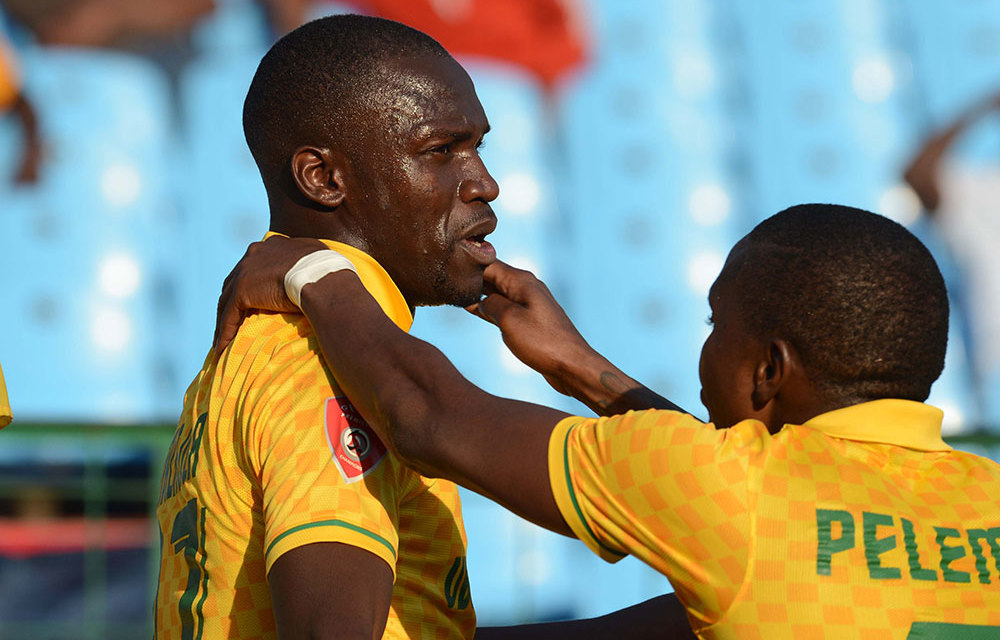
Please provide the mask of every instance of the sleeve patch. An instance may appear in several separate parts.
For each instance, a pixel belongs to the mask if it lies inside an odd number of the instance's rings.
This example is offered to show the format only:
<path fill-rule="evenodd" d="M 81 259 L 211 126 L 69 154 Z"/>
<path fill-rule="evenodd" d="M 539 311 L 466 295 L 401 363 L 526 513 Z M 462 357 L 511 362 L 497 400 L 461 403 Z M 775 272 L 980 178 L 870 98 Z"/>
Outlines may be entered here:
<path fill-rule="evenodd" d="M 345 482 L 352 483 L 360 480 L 377 467 L 387 453 L 387 449 L 375 433 L 346 397 L 331 397 L 326 400 L 324 421 L 328 444 L 331 450 L 333 459 Z"/>

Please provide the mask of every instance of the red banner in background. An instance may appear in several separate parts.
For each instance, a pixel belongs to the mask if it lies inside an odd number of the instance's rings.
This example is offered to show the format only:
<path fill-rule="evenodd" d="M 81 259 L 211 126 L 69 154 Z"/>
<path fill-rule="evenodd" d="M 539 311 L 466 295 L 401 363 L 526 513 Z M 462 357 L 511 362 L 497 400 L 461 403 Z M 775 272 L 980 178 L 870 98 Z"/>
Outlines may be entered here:
<path fill-rule="evenodd" d="M 588 52 L 588 40 L 581 18 L 581 8 L 577 0 L 352 0 L 352 4 L 373 14 L 404 23 L 431 35 L 455 55 L 476 55 L 506 61 L 530 71 L 549 87 L 585 62 Z"/>

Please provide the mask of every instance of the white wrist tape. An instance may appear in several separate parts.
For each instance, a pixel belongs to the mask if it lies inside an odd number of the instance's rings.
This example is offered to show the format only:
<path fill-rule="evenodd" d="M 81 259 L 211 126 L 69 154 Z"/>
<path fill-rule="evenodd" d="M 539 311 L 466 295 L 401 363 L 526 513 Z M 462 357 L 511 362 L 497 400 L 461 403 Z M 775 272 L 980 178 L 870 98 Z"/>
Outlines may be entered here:
<path fill-rule="evenodd" d="M 357 273 L 353 264 L 341 254 L 333 250 L 320 250 L 301 257 L 286 274 L 284 278 L 284 285 L 287 296 L 296 306 L 300 306 L 301 292 L 303 287 L 314 282 L 331 273 L 346 269 Z"/>

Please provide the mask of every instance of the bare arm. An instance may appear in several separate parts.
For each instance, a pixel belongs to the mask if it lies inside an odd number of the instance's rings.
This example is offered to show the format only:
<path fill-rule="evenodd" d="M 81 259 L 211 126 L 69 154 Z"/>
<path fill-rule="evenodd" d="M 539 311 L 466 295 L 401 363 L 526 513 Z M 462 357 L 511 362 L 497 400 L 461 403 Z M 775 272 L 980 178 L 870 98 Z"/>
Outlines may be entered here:
<path fill-rule="evenodd" d="M 22 92 L 17 98 L 11 107 L 11 111 L 16 115 L 20 122 L 24 135 L 24 139 L 19 168 L 15 176 L 15 181 L 19 184 L 33 183 L 37 180 L 41 159 L 42 151 L 35 110 Z"/>
<path fill-rule="evenodd" d="M 505 343 L 520 360 L 543 375 L 555 390 L 579 400 L 600 416 L 621 415 L 629 410 L 660 409 L 683 411 L 680 407 L 652 391 L 626 374 L 590 346 L 583 338 L 545 285 L 532 274 L 498 261 L 487 268 L 484 277 L 489 295 L 468 310 L 500 328 Z"/>
<path fill-rule="evenodd" d="M 492 396 L 467 381 L 435 347 L 402 331 L 388 319 L 354 273 L 341 270 L 303 288 L 301 306 L 314 327 L 325 358 L 343 390 L 370 424 L 408 464 L 429 476 L 447 478 L 483 494 L 537 524 L 567 535 L 572 535 L 556 505 L 549 483 L 547 458 L 549 434 L 566 414 L 543 406 Z"/>
<path fill-rule="evenodd" d="M 565 414 L 549 408 L 492 396 L 467 381 L 436 348 L 398 330 L 351 272 L 337 272 L 303 288 L 302 309 L 311 320 L 326 359 L 343 389 L 377 432 L 406 461 L 426 475 L 444 477 L 484 494 L 520 515 L 556 532 L 571 534 L 553 499 L 548 477 L 547 451 L 550 431 Z M 497 262 L 487 269 L 486 278 L 492 292 L 476 311 L 500 327 L 508 344 L 522 360 L 539 370 L 556 388 L 578 397 L 601 413 L 609 414 L 635 408 L 675 406 L 641 386 L 589 347 L 542 284 L 530 274 Z M 315 240 L 274 238 L 253 245 L 227 280 L 221 298 L 215 350 L 218 354 L 239 327 L 242 316 L 253 308 L 289 312 L 296 309 L 284 295 L 283 276 L 300 257 L 318 248 Z"/>
<path fill-rule="evenodd" d="M 268 575 L 278 634 L 280 640 L 318 640 L 322 639 L 375 640 L 382 637 L 390 607 L 393 581 L 392 569 L 381 559 L 362 549 L 339 543 L 326 542 L 305 545 L 286 552 L 275 561 Z"/>
<path fill-rule="evenodd" d="M 642 640 L 654 638 L 665 640 L 695 639 L 683 607 L 674 594 L 667 594 L 607 615 L 591 619 L 562 622 L 545 623 L 512 627 L 481 628 L 477 630 L 475 640 L 576 640 L 583 637 L 589 640 Z"/>
<path fill-rule="evenodd" d="M 559 392 L 576 398 L 602 416 L 618 415 L 631 410 L 655 409 L 684 410 L 633 379 L 592 348 L 583 338 L 544 284 L 532 274 L 498 261 L 487 268 L 483 277 L 488 294 L 481 302 L 469 307 L 469 311 L 499 328 L 508 347 L 524 363 L 537 371 Z M 254 243 L 226 280 L 220 300 L 215 339 L 215 351 L 219 354 L 233 337 L 246 314 L 254 309 L 289 312 L 300 311 L 286 298 L 282 283 L 285 272 L 303 255 L 325 247 L 316 240 L 300 238 L 271 238 L 267 243 Z"/>
<path fill-rule="evenodd" d="M 938 184 L 938 174 L 941 161 L 956 139 L 970 126 L 984 116 L 1000 107 L 1000 94 L 975 104 L 958 118 L 953 124 L 927 139 L 904 171 L 904 178 L 914 190 L 925 208 L 933 213 L 940 205 L 940 194 Z"/>

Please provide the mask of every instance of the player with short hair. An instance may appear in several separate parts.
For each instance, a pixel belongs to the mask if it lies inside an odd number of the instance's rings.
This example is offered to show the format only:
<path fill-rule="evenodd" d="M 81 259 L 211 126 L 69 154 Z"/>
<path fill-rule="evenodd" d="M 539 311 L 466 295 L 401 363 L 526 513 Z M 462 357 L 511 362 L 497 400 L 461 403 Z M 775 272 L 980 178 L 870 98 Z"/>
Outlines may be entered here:
<path fill-rule="evenodd" d="M 313 329 L 301 315 L 261 314 L 250 317 L 227 349 L 212 352 L 186 394 L 183 411 L 164 468 L 157 512 L 161 536 L 161 561 L 155 618 L 158 638 L 404 638 L 469 639 L 552 637 L 553 628 L 477 631 L 466 566 L 466 543 L 457 488 L 450 481 L 422 477 L 389 453 L 352 405 L 320 358 Z M 409 330 L 414 306 L 475 303 L 483 291 L 483 270 L 496 256 L 486 237 L 497 223 L 489 204 L 499 192 L 477 151 L 490 126 L 467 73 L 435 40 L 400 23 L 360 16 L 332 16 L 302 26 L 277 42 L 261 61 L 244 103 L 244 129 L 268 194 L 272 235 L 306 236 L 349 257 L 361 283 L 399 329 Z M 671 613 L 680 636 L 690 635 L 681 610 L 662 597 L 612 618 L 574 623 L 566 631 L 623 640 L 621 622 L 638 638 L 651 636 L 642 620 L 657 620 L 659 632 L 669 627 Z"/>
<path fill-rule="evenodd" d="M 395 330 L 348 272 L 316 269 L 310 284 L 290 282 L 342 386 L 379 433 L 423 474 L 451 479 L 483 493 L 538 524 L 581 539 L 605 560 L 634 554 L 670 578 L 698 635 L 707 638 L 889 638 L 1000 637 L 1000 464 L 950 448 L 941 438 L 941 411 L 923 403 L 943 367 L 949 307 L 944 282 L 928 250 L 902 226 L 869 212 L 835 205 L 803 205 L 785 210 L 761 223 L 734 247 L 709 294 L 713 328 L 701 355 L 702 398 L 714 425 L 672 410 L 643 410 L 590 419 L 491 395 L 466 382 L 437 349 Z M 499 326 L 513 352 L 557 387 L 598 409 L 614 406 L 623 411 L 662 402 L 588 347 L 542 284 L 528 274 L 496 262 L 485 271 L 491 293 L 471 309 Z M 285 271 L 311 248 L 299 240 L 262 244 L 240 264 L 221 303 L 220 338 L 224 342 L 242 309 L 279 298 Z M 350 364 L 360 352 L 369 355 L 368 367 Z"/>

